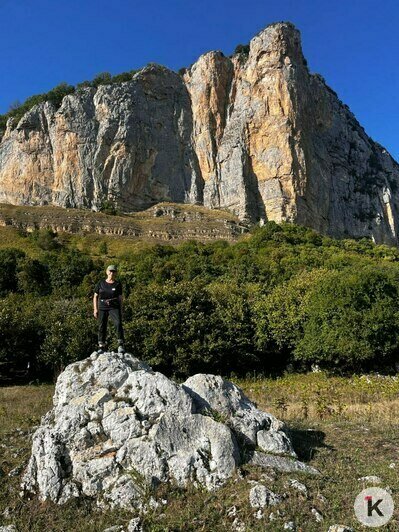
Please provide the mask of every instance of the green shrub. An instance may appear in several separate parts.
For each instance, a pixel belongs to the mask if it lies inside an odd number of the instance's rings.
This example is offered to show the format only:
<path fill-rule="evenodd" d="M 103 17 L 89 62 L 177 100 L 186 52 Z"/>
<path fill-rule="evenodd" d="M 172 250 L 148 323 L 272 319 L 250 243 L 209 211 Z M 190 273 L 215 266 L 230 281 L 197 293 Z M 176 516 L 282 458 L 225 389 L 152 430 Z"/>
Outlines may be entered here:
<path fill-rule="evenodd" d="M 85 299 L 72 298 L 74 299 L 45 299 L 41 308 L 40 317 L 41 326 L 44 332 L 44 339 L 41 344 L 38 356 L 38 363 L 43 374 L 56 375 L 72 362 L 85 358 L 91 354 L 96 344 L 96 323 L 92 314 L 92 308 Z"/>
<path fill-rule="evenodd" d="M 398 301 L 398 284 L 387 272 L 375 267 L 366 266 L 359 270 L 347 269 L 343 271 L 321 269 L 299 274 L 286 283 L 277 287 L 268 295 L 263 297 L 255 307 L 258 349 L 264 349 L 274 342 L 278 349 L 289 351 L 300 366 L 309 368 L 311 364 L 316 363 L 323 367 L 344 370 L 353 370 L 382 366 L 392 362 L 399 348 L 399 314 L 396 309 Z"/>
<path fill-rule="evenodd" d="M 38 318 L 38 311 L 40 304 L 36 298 L 28 297 L 22 297 L 17 294 L 12 294 L 0 300 L 0 362 L 13 365 L 17 369 L 26 369 L 29 361 L 31 368 L 35 366 L 41 343 L 43 340 L 44 333 Z"/>
<path fill-rule="evenodd" d="M 52 290 L 65 296 L 79 294 L 79 286 L 85 277 L 94 269 L 94 265 L 92 259 L 88 256 L 75 249 L 62 251 L 61 253 L 48 253 L 45 260 L 48 265 L 50 278 L 51 282 Z"/>
<path fill-rule="evenodd" d="M 37 259 L 25 258 L 19 261 L 18 271 L 17 275 L 18 289 L 20 292 L 36 294 L 37 296 L 50 294 L 51 290 L 51 285 L 48 267 Z"/>
<path fill-rule="evenodd" d="M 17 273 L 19 260 L 25 258 L 25 253 L 19 249 L 11 248 L 7 248 L 3 249 L 0 249 L 0 297 L 4 297 L 11 292 L 15 292 L 18 287 L 18 280 Z"/>
<path fill-rule="evenodd" d="M 62 246 L 57 237 L 57 233 L 51 229 L 47 228 L 35 229 L 30 235 L 30 238 L 35 242 L 40 249 L 47 251 L 59 250 Z"/>
<path fill-rule="evenodd" d="M 234 369 L 248 368 L 249 364 L 253 366 L 258 360 L 254 354 L 252 345 L 253 327 L 250 316 L 250 309 L 244 293 L 237 287 L 220 284 L 216 284 L 205 289 L 201 282 L 197 281 L 183 281 L 179 283 L 166 282 L 163 286 L 155 285 L 139 288 L 131 293 L 126 303 L 126 332 L 127 342 L 137 354 L 162 371 L 185 377 L 197 372 L 221 372 L 225 374 Z"/>

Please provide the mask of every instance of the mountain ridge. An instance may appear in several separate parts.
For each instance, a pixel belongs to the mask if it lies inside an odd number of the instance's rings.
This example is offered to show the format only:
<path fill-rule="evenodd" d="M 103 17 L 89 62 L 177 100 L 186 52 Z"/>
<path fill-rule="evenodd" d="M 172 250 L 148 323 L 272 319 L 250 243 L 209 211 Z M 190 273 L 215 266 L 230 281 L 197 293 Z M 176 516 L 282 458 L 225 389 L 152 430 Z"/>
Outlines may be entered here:
<path fill-rule="evenodd" d="M 380 144 L 370 138 L 348 107 L 327 84 L 320 74 L 311 74 L 302 52 L 300 34 L 292 23 L 278 22 L 267 26 L 251 39 L 248 50 L 228 57 L 219 51 L 206 52 L 181 75 L 161 65 L 150 64 L 134 74 L 131 81 L 94 88 L 88 87 L 64 97 L 58 110 L 50 102 L 42 102 L 26 113 L 14 128 L 9 123 L 0 145 L 0 201 L 5 203 L 87 208 L 99 210 L 104 200 L 111 200 L 126 212 L 142 210 L 162 201 L 203 205 L 210 208 L 227 209 L 246 222 L 261 223 L 267 220 L 288 221 L 311 227 L 324 234 L 339 237 L 371 237 L 375 242 L 398 245 L 399 181 L 399 165 Z"/>

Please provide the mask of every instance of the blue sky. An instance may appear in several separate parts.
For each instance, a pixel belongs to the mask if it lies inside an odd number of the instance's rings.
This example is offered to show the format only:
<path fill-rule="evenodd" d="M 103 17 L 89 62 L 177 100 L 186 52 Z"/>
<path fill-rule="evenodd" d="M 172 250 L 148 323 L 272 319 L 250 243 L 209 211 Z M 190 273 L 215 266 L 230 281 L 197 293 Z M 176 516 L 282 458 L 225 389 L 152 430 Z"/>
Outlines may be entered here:
<path fill-rule="evenodd" d="M 46 92 L 62 81 L 74 84 L 93 77 L 100 72 L 108 71 L 113 74 L 141 67 L 150 61 L 159 63 L 175 70 L 193 63 L 201 54 L 210 50 L 222 50 L 226 55 L 231 54 L 238 43 L 246 44 L 260 29 L 273 22 L 287 20 L 293 22 L 301 32 L 303 49 L 311 71 L 320 73 L 350 108 L 370 136 L 382 144 L 399 162 L 399 71 L 398 67 L 399 47 L 399 4 L 393 0 L 314 1 L 258 0 L 153 0 L 149 2 L 128 0 L 70 0 L 66 1 L 44 0 L 0 0 L 0 17 L 2 29 L 0 36 L 2 75 L 0 79 L 0 113 L 7 112 L 9 105 L 17 100 L 22 101 L 32 94 Z"/>

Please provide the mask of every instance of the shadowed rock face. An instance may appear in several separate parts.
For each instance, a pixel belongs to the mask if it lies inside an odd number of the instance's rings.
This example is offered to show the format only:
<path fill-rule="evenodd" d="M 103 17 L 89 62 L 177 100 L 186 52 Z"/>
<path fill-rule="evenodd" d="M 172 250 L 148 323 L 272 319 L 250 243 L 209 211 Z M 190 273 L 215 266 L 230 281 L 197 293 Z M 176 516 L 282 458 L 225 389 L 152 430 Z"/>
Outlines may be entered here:
<path fill-rule="evenodd" d="M 197 203 L 213 208 L 228 208 L 243 219 L 254 221 L 267 220 L 296 222 L 333 236 L 371 236 L 375 241 L 398 244 L 399 166 L 384 148 L 370 139 L 348 108 L 326 84 L 321 76 L 310 73 L 302 53 L 299 33 L 290 22 L 269 25 L 251 40 L 248 52 L 226 57 L 220 52 L 210 52 L 204 55 L 181 76 L 161 66 L 151 65 L 139 71 L 131 82 L 84 90 L 66 97 L 58 111 L 49 103 L 38 105 L 25 115 L 14 129 L 10 123 L 0 145 L 0 201 L 21 204 L 54 204 L 64 206 L 98 208 L 105 198 L 115 199 L 124 210 L 139 210 L 161 201 Z"/>
<path fill-rule="evenodd" d="M 317 475 L 317 470 L 298 461 L 283 423 L 270 414 L 260 410 L 232 383 L 214 375 L 196 374 L 179 385 L 130 354 L 105 353 L 101 354 L 94 352 L 88 359 L 69 365 L 58 378 L 53 400 L 54 406 L 42 419 L 41 424 L 33 436 L 32 453 L 22 481 L 23 492 L 27 494 L 35 493 L 43 500 L 50 500 L 61 504 L 73 497 L 87 496 L 93 498 L 102 507 L 117 506 L 129 509 L 141 507 L 145 494 L 159 483 L 172 482 L 182 487 L 191 482 L 195 486 L 213 490 L 224 484 L 233 474 L 237 466 L 247 462 L 284 471 L 302 471 Z"/>

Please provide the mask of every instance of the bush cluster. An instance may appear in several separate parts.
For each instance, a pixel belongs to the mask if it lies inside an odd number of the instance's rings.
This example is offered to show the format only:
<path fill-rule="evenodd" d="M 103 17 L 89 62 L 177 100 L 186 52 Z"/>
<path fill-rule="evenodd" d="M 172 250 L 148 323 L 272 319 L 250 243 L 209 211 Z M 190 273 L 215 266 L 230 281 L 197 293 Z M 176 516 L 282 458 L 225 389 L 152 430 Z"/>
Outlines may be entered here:
<path fill-rule="evenodd" d="M 181 378 L 199 372 L 245 375 L 249 371 L 271 372 L 284 370 L 289 366 L 306 371 L 316 364 L 335 373 L 391 369 L 399 359 L 399 252 L 396 248 L 373 244 L 370 240 L 332 239 L 301 226 L 268 222 L 261 228 L 255 228 L 250 236 L 235 244 L 219 241 L 207 244 L 191 241 L 178 245 L 150 245 L 128 249 L 118 258 L 119 275 L 124 287 L 124 320 L 128 349 L 156 369 Z M 41 252 L 33 258 L 17 248 L 1 249 L 0 254 L 0 363 L 35 367 L 38 378 L 50 378 L 71 362 L 88 356 L 96 344 L 96 323 L 92 315 L 92 297 L 95 283 L 104 277 L 105 258 L 94 260 L 87 254 L 62 244 L 54 233 L 43 230 L 28 236 Z M 108 252 L 105 244 L 101 252 Z"/>

